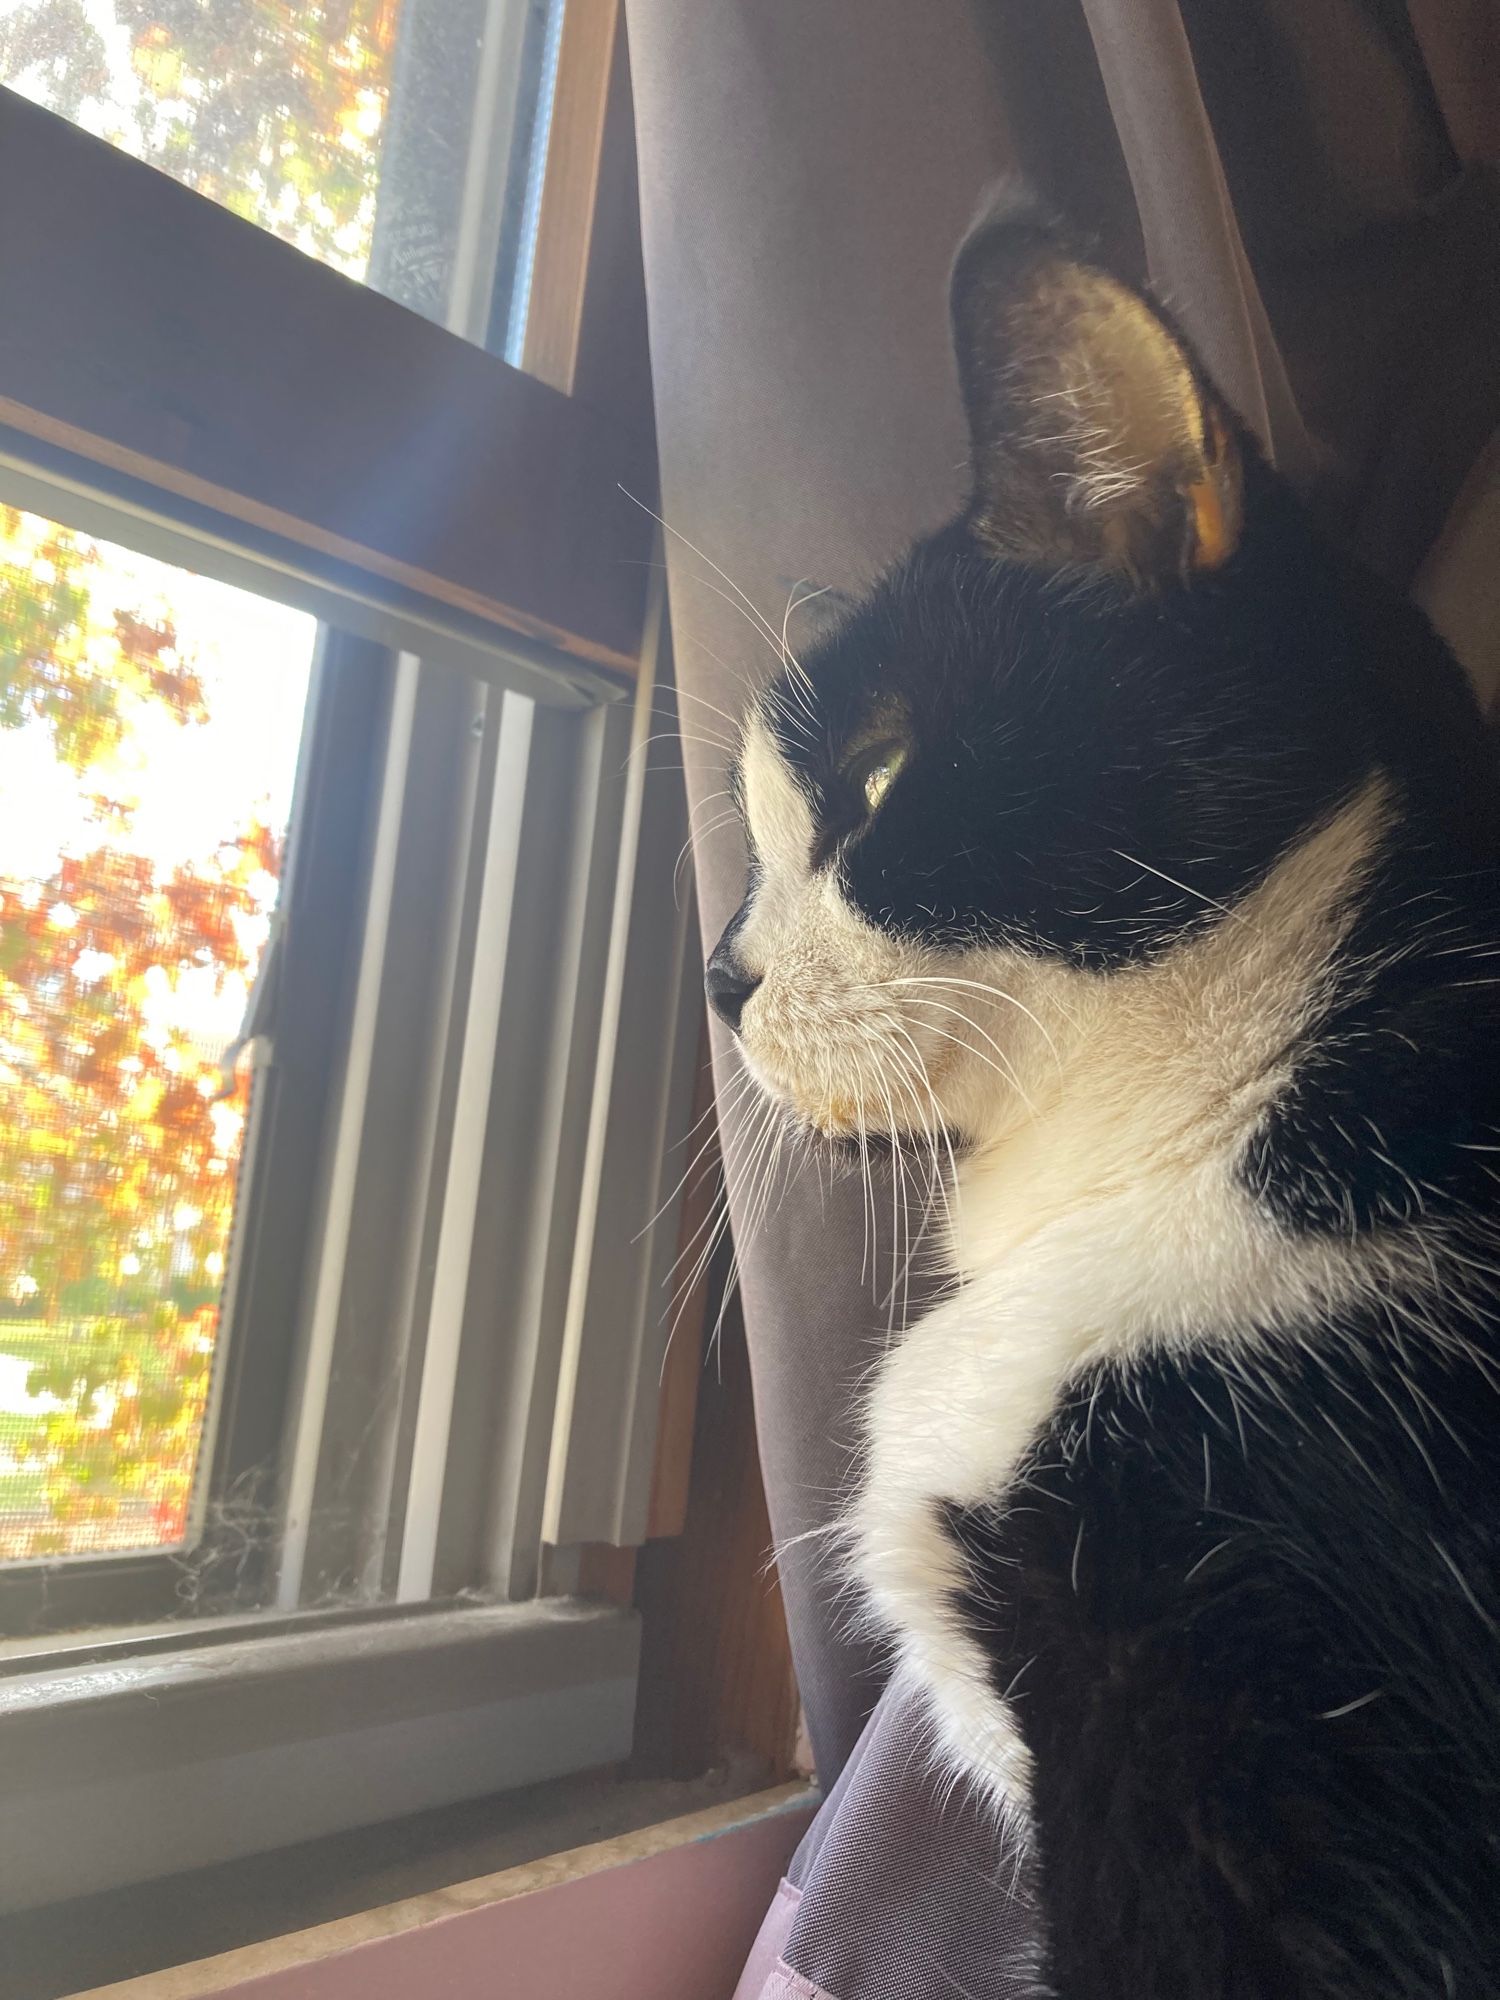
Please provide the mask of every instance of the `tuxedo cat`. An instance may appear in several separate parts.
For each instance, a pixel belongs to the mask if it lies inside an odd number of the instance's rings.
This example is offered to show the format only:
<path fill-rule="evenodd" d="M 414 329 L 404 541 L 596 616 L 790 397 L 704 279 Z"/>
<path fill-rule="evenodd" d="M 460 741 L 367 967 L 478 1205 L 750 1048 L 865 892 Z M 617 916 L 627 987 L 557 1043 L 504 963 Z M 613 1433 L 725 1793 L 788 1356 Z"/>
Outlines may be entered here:
<path fill-rule="evenodd" d="M 879 1140 L 955 1162 L 945 1294 L 885 1355 L 867 1401 L 862 1485 L 850 1525 L 857 1576 L 903 1672 L 923 1688 L 939 1753 L 1016 1816 L 1039 1861 L 1052 1989 L 1065 2000 L 1387 2000 L 1500 1994 L 1500 1282 L 1500 780 L 1493 747 L 1455 661 L 1421 616 L 1319 538 L 1169 320 L 1012 194 L 1001 196 L 957 256 L 952 321 L 972 444 L 973 494 L 963 515 L 909 552 L 750 708 L 734 779 L 752 857 L 747 895 L 711 958 L 707 989 L 760 1085 L 799 1124 L 842 1146 Z"/>

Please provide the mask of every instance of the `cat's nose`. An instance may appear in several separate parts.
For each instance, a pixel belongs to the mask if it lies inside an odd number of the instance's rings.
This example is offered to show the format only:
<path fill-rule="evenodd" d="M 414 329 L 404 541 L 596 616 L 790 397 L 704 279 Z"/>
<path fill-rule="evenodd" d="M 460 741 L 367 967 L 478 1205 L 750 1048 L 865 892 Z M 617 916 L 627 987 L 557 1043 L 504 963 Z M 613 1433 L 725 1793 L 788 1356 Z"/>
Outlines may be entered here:
<path fill-rule="evenodd" d="M 748 974 L 722 942 L 711 956 L 706 970 L 705 987 L 709 1003 L 728 1027 L 735 1031 L 739 1030 L 744 1007 L 761 983 L 760 977 Z"/>

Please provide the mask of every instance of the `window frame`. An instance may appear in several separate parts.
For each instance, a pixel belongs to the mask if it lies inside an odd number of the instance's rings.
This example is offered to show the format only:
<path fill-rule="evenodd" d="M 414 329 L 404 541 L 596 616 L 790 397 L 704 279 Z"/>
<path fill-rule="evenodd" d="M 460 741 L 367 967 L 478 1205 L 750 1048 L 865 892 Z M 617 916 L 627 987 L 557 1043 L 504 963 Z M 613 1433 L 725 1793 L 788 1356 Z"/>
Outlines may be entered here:
<path fill-rule="evenodd" d="M 543 200 L 546 364 L 566 393 L 432 325 L 15 95 L 0 89 L 0 268 L 29 306 L 0 324 L 0 497 L 304 607 L 331 623 L 329 679 L 355 714 L 338 887 L 350 934 L 303 957 L 290 919 L 273 1040 L 292 1033 L 288 986 L 371 980 L 376 1036 L 398 950 L 368 956 L 368 907 L 383 868 L 410 867 L 452 896 L 448 966 L 414 1011 L 433 1046 L 429 1152 L 443 1159 L 442 1200 L 424 1167 L 401 1191 L 424 1269 L 406 1316 L 423 1321 L 384 1478 L 403 1503 L 372 1510 L 342 1546 L 285 1561 L 257 1548 L 229 1601 L 262 1617 L 49 1638 L 44 1627 L 167 1617 L 182 1570 L 172 1557 L 114 1557 L 0 1571 L 0 1633 L 28 1623 L 36 1635 L 0 1648 L 9 1712 L 65 1747 L 71 1701 L 107 1701 L 119 1661 L 164 1648 L 209 1662 L 234 1714 L 235 1660 L 319 1630 L 330 1689 L 358 1674 L 369 1633 L 397 1619 L 413 1652 L 446 1646 L 469 1617 L 503 1649 L 527 1598 L 566 1626 L 583 1543 L 644 1541 L 667 1323 L 658 1285 L 678 1238 L 670 1147 L 687 1126 L 702 1032 L 690 889 L 660 876 L 686 836 L 686 805 L 659 736 L 673 703 L 652 499 L 655 467 L 627 58 L 618 0 L 571 0 L 559 62 L 580 92 L 549 137 L 572 164 Z M 278 1509 L 338 1473 L 326 1423 L 285 1392 L 316 1333 L 315 1283 L 293 1313 L 275 1306 L 276 1380 L 253 1385 L 230 1323 L 220 1413 L 225 1491 L 288 1437 Z M 334 1183 L 373 1139 L 364 1112 L 339 1136 L 350 1083 L 347 1049 L 316 1105 L 319 1141 L 304 1148 L 312 1182 L 283 1191 L 307 1238 L 307 1258 L 286 1258 L 286 1238 L 236 1246 L 230 1322 L 254 1323 L 242 1297 L 319 1261 Z M 600 1297 L 624 1299 L 629 1370 L 591 1379 Z M 316 1607 L 327 1575 L 355 1571 L 404 1601 L 331 1614 Z M 504 954 L 547 959 L 546 978 L 507 978 L 485 946 L 507 867 L 513 878 Z M 473 1204 L 502 1204 L 525 1183 L 503 1243 L 474 1256 Z M 658 1219 L 642 1240 L 603 1245 L 576 1224 L 579 1212 Z M 276 301 L 276 355 L 296 354 L 303 388 L 291 423 L 277 363 L 256 345 Z M 483 1454 L 474 1415 L 488 1406 L 513 1418 L 512 1455 Z M 612 1482 L 579 1497 L 580 1454 L 600 1448 L 613 1421 Z M 357 518 L 360 476 L 394 469 L 379 524 Z M 466 415 L 444 428 L 441 480 L 417 451 L 435 409 Z M 414 785 L 438 794 L 452 780 L 445 826 L 414 827 Z M 615 1677 L 634 1614 L 612 1610 L 606 1678 Z M 509 1283 L 521 1299 L 507 1343 L 494 1341 L 498 1295 Z M 118 1859 L 126 1881 L 166 1865 L 145 1846 Z M 456 1167 L 466 1179 L 468 1238 L 445 1198 Z M 498 1780 L 479 1768 L 448 1779 L 455 1798 Z M 652 1158 L 625 1142 L 649 1101 Z M 486 1087 L 482 1116 L 464 1118 L 464 1076 Z M 338 1337 L 347 1273 L 333 1272 L 329 1326 Z M 641 1077 L 616 1073 L 619 1045 L 644 1049 Z M 525 713 L 527 742 L 518 764 L 507 728 Z M 62 1895 L 69 1861 L 62 1843 L 48 1863 Z M 629 1727 L 616 1712 L 610 1754 L 628 1751 Z M 530 1172 L 517 1139 L 545 1153 L 546 1173 Z M 129 272 L 130 245 L 149 247 L 150 273 Z M 544 878 L 525 863 L 542 850 L 562 857 Z M 410 1809 L 397 1785 L 372 1817 Z M 158 299 L 192 302 L 167 328 Z M 567 1367 L 567 1415 L 553 1392 Z M 109 325 L 108 366 L 93 328 Z"/>
<path fill-rule="evenodd" d="M 473 1145 L 437 1113 L 432 1153 L 449 1152 L 443 1175 L 413 1150 L 399 1193 L 424 1231 L 442 1239 L 455 1160 L 467 1149 L 472 1193 L 495 1192 L 497 1166 L 528 1199 L 483 1258 L 459 1244 L 447 1308 L 438 1313 L 435 1283 L 403 1301 L 416 1412 L 434 1369 L 447 1398 L 427 1445 L 429 1534 L 409 1579 L 411 1518 L 403 1506 L 332 1510 L 332 1552 L 290 1568 L 269 1543 L 242 1569 L 237 1614 L 0 1643 L 0 1747 L 11 1805 L 0 1799 L 0 1840 L 30 1826 L 27 1868 L 0 1889 L 0 1913 L 168 1874 L 188 1864 L 185 1835 L 160 1805 L 162 1743 L 178 1719 L 196 1748 L 173 1764 L 172 1797 L 190 1802 L 199 1853 L 226 1860 L 264 1846 L 266 1820 L 244 1817 L 237 1791 L 252 1766 L 284 1842 L 624 1760 L 632 1748 L 641 1617 L 626 1605 L 578 1602 L 581 1547 L 545 1518 L 560 1479 L 576 1478 L 580 1448 L 622 1471 L 565 1532 L 624 1545 L 647 1540 L 666 1325 L 653 1285 L 679 1238 L 683 1205 L 672 1141 L 688 1131 L 703 1025 L 690 905 L 661 897 L 663 845 L 686 831 L 671 745 L 657 732 L 656 647 L 648 650 L 632 704 L 532 712 L 549 754 L 525 757 L 524 782 L 508 809 L 532 843 L 569 842 L 561 874 L 533 873 L 504 947 L 528 962 L 524 981 L 489 985 L 500 1008 L 474 1023 L 499 1052 Z M 451 757 L 467 735 L 476 772 L 470 800 L 417 844 L 458 844 L 447 876 L 466 919 L 449 955 L 460 967 L 482 928 L 485 884 L 472 881 L 476 850 L 492 862 L 495 807 L 506 810 L 500 729 L 460 726 L 484 684 L 400 660 L 383 747 L 385 803 L 433 794 L 431 755 L 412 757 L 412 724 L 426 721 Z M 385 1150 L 391 1105 L 336 1129 L 350 1088 L 348 1063 L 329 1104 L 320 1189 L 307 1202 L 313 1263 L 325 1252 L 328 1191 L 353 1154 Z M 604 1288 L 626 1302 L 619 1327 L 634 1370 L 578 1367 L 570 1403 L 555 1394 L 565 1354 Z M 483 981 L 438 979 L 416 1016 L 440 1030 L 440 1090 L 454 1098 L 473 1040 L 467 1011 Z M 331 1436 L 321 1410 L 292 1403 L 315 1480 L 338 1479 L 348 1425 L 369 1425 L 371 1409 L 340 1410 Z M 326 1608 L 326 1573 L 341 1566 L 395 1587 L 395 1600 Z M 661 1206 L 660 1227 L 639 1240 L 603 1242 L 579 1213 L 631 1211 Z M 419 1470 L 416 1428 L 388 1410 L 387 1438 L 410 1453 L 393 1477 L 383 1448 L 372 1465 L 410 1498 Z M 352 925 L 375 983 L 374 1012 L 403 955 L 399 939 L 370 944 L 368 918 Z M 623 1113 L 657 1080 L 655 1151 L 619 1145 Z M 470 1418 L 487 1406 L 513 1413 L 512 1435 L 493 1452 Z M 333 1245 L 332 1328 L 346 1328 L 347 1245 Z M 31 1581 L 77 1572 L 76 1617 L 107 1566 L 74 1561 Z M 400 1730 L 389 1735 L 391 1688 L 370 1681 L 372 1655 L 393 1654 Z M 381 801 L 374 801 L 363 846 L 373 887 L 381 875 Z M 169 1558 L 115 1558 L 115 1578 L 170 1575 Z M 546 1036 L 505 1035 L 506 1006 L 551 1022 Z M 551 1151 L 540 1175 L 517 1155 L 519 1134 Z M 543 1077 L 542 1116 L 516 1093 L 528 1071 Z M 549 933 L 559 942 L 545 979 L 531 965 Z M 507 1286 L 516 1291 L 503 1340 L 494 1338 Z M 481 1661 L 484 1700 L 460 1700 L 452 1686 L 476 1687 Z M 638 1060 L 617 1070 L 612 1053 L 623 1039 Z M 386 825 L 387 873 L 402 865 Z M 308 1288 L 296 1332 L 307 1341 Z M 88 1745 L 117 1744 L 100 1765 Z M 521 1284 L 505 1257 L 520 1252 Z"/>
<path fill-rule="evenodd" d="M 561 391 L 331 269 L 178 182 L 0 87 L 0 269 L 30 306 L 0 323 L 0 496 L 15 504 L 311 609 L 337 627 L 335 646 L 392 677 L 399 652 L 550 704 L 588 709 L 620 700 L 638 667 L 649 567 L 596 530 L 601 503 L 642 559 L 651 551 L 655 524 L 609 477 L 625 470 L 643 495 L 655 484 L 637 221 L 618 199 L 633 194 L 633 136 L 623 22 L 617 0 L 576 0 L 564 11 L 557 67 L 562 98 L 550 117 L 526 361 L 550 358 L 568 383 Z M 282 504 L 324 458 L 347 490 L 355 467 L 405 465 L 407 441 L 444 399 L 463 411 L 464 425 L 445 427 L 442 480 L 467 499 L 502 493 L 524 543 L 495 532 L 481 558 L 530 586 L 567 592 L 567 628 L 490 594 L 461 604 L 452 561 L 422 570 L 434 550 L 446 557 L 453 516 L 400 477 L 380 547 L 351 542 L 334 557 L 311 514 Z M 482 157 L 458 195 L 465 212 L 481 206 L 515 116 L 510 105 L 489 118 L 476 91 Z M 491 309 L 472 243 L 461 242 L 452 325 L 480 337 Z M 481 66 L 501 64 L 524 12 L 507 0 L 485 0 Z M 275 301 L 276 351 L 256 352 L 267 301 Z M 340 375 L 357 379 L 334 401 L 311 392 Z M 287 392 L 285 352 L 298 354 L 301 391 Z M 616 586 L 608 604 L 589 594 L 591 574 Z M 389 557 L 420 578 L 392 588 Z M 172 334 L 167 339 L 158 300 L 171 300 Z M 570 514 L 581 477 L 590 503 Z M 110 326 L 107 359 L 93 329 Z"/>
<path fill-rule="evenodd" d="M 257 1471 L 274 1454 L 291 1386 L 293 1298 L 306 1260 L 324 1130 L 339 1084 L 341 1020 L 363 903 L 371 767 L 385 733 L 390 695 L 387 661 L 378 648 L 325 631 L 318 639 L 289 829 L 288 864 L 277 906 L 282 936 L 297 941 L 280 955 L 285 1024 L 270 1065 L 257 1065 L 237 1191 L 222 1311 L 223 1352 L 199 1448 L 206 1469 L 190 1548 L 0 1564 L 0 1637 L 31 1640 L 83 1626 L 131 1625 L 181 1614 L 190 1578 L 208 1602 L 219 1600 L 231 1575 L 236 1602 L 255 1603 L 266 1550 L 242 1525 L 256 1519 Z"/>
<path fill-rule="evenodd" d="M 577 366 L 567 394 L 340 273 L 14 92 L 0 88 L 0 266 L 7 278 L 7 311 L 0 319 L 0 424 L 27 454 L 40 445 L 105 479 L 139 482 L 167 518 L 191 529 L 210 521 L 228 544 L 266 538 L 335 593 L 354 576 L 374 603 L 501 633 L 557 676 L 561 659 L 631 677 L 640 647 L 652 522 L 625 494 L 649 498 L 656 473 L 649 420 L 618 399 L 606 368 Z M 621 25 L 615 0 L 575 0 L 593 46 L 608 49 L 607 89 L 593 98 L 594 179 L 582 174 L 552 208 L 552 234 L 573 237 L 573 253 L 547 281 L 552 300 L 574 296 L 578 351 L 590 329 L 640 315 L 639 242 L 577 220 L 595 213 L 601 160 L 616 157 L 630 117 Z M 107 359 L 96 330 L 110 328 Z"/>
<path fill-rule="evenodd" d="M 83 1659 L 0 1676 L 0 1734 L 6 1746 L 6 1783 L 0 1790 L 0 1918 L 22 1911 L 622 1760 L 630 1749 L 640 1644 L 639 1618 L 610 1606 L 547 1598 L 532 1603 L 284 1621 L 275 1630 L 247 1624 L 184 1644 L 181 1637 L 96 1643 Z"/>

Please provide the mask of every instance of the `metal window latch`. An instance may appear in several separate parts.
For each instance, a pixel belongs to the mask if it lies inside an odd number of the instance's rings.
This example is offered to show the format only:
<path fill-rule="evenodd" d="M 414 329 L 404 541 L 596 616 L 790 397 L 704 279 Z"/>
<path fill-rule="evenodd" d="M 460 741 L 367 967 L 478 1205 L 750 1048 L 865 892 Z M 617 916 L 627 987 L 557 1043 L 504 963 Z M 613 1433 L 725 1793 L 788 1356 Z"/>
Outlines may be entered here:
<path fill-rule="evenodd" d="M 266 943 L 248 995 L 240 1027 L 217 1061 L 222 1083 L 210 1101 L 215 1103 L 232 1097 L 236 1088 L 236 1072 L 241 1058 L 249 1050 L 253 1069 L 266 1068 L 271 1058 L 286 927 L 285 914 L 279 910 L 272 914 Z"/>

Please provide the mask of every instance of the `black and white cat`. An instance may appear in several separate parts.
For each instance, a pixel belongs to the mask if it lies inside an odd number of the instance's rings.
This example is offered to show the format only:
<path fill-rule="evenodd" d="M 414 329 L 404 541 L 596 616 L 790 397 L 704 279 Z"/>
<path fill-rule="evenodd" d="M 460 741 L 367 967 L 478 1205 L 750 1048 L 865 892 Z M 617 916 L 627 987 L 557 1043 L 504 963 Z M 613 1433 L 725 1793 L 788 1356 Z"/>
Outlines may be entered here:
<path fill-rule="evenodd" d="M 945 1752 L 1018 1813 L 1039 1856 L 1053 1987 L 1066 2000 L 1294 2000 L 1500 1994 L 1500 1306 L 1495 1199 L 1500 1157 L 1500 772 L 1462 673 L 1421 616 L 1321 542 L 1169 323 L 1129 287 L 1074 253 L 1021 196 L 1001 200 L 959 252 L 952 305 L 975 477 L 968 511 L 910 553 L 752 707 L 735 778 L 753 859 L 747 896 L 712 957 L 707 987 L 760 1083 L 800 1122 L 837 1141 L 878 1135 L 957 1156 L 947 1294 L 885 1357 L 868 1401 L 866 1466 L 852 1524 L 859 1578 L 907 1673 L 924 1684 Z"/>

